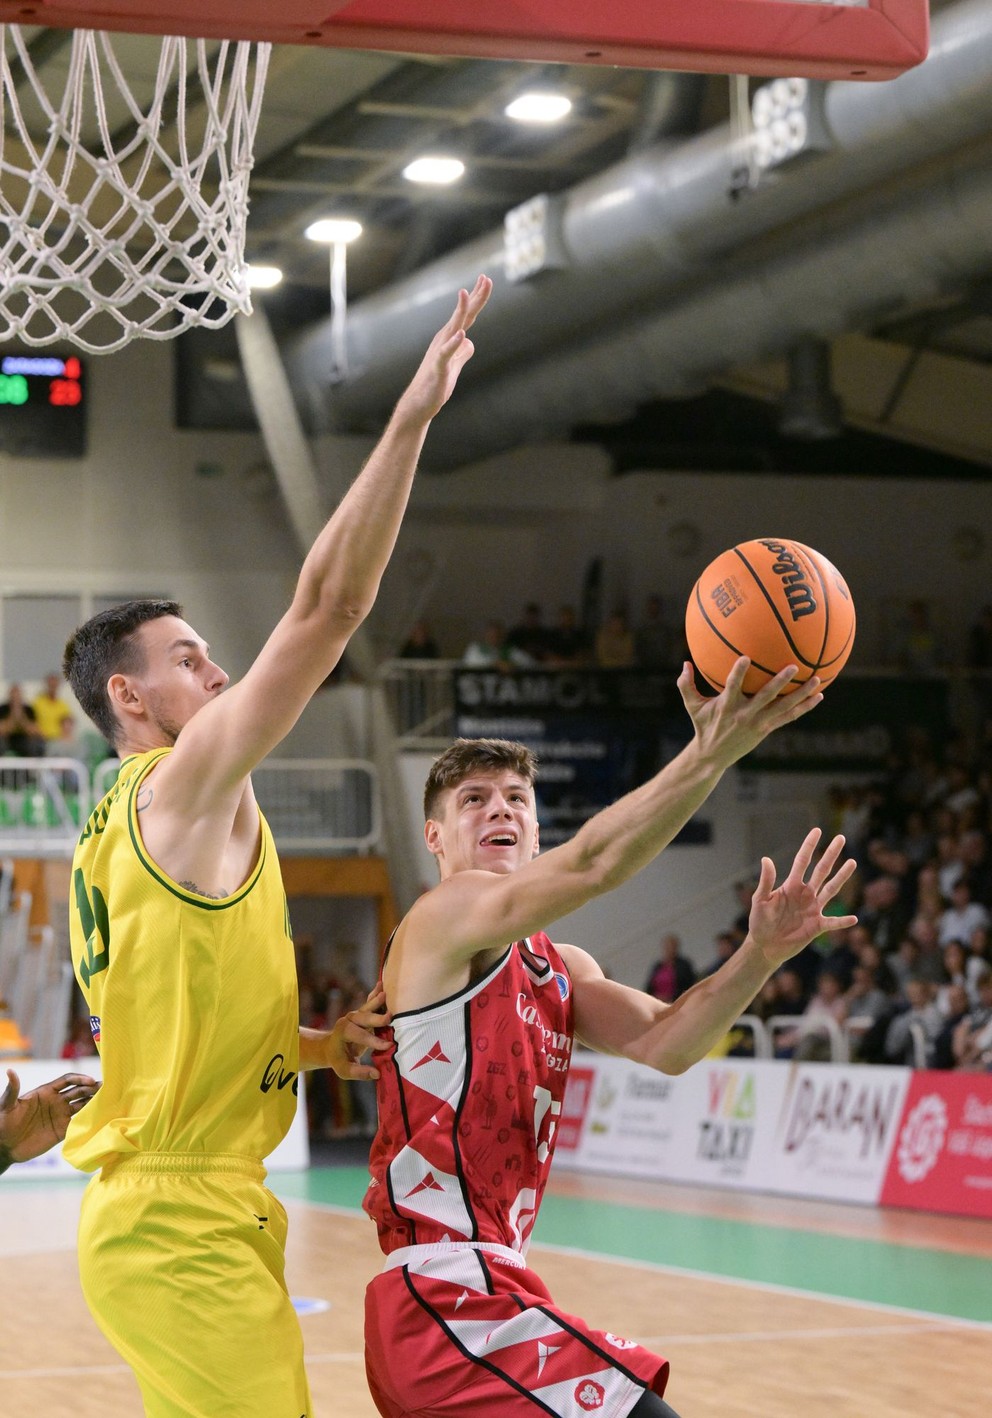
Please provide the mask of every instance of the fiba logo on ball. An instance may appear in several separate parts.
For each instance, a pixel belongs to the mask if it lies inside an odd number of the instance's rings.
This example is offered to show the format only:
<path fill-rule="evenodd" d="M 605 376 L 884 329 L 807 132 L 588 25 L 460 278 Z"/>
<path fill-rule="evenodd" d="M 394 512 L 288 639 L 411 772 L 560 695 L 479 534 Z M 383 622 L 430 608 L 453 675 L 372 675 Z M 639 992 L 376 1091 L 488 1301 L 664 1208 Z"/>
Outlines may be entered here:
<path fill-rule="evenodd" d="M 585 1379 L 577 1386 L 574 1393 L 575 1400 L 584 1411 L 592 1411 L 602 1408 L 605 1398 L 605 1390 L 597 1381 L 590 1379 Z"/>
<path fill-rule="evenodd" d="M 942 1150 L 948 1122 L 946 1106 L 938 1095 L 927 1095 L 916 1105 L 906 1122 L 899 1141 L 897 1157 L 900 1175 L 908 1184 L 922 1181 L 935 1166 Z"/>

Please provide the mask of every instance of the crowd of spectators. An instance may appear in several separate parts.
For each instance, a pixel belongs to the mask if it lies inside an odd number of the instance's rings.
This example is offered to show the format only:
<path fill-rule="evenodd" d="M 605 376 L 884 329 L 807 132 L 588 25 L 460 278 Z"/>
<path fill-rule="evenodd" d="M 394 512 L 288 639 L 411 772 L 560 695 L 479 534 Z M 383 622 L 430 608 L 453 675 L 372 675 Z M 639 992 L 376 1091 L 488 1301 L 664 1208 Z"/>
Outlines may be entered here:
<path fill-rule="evenodd" d="M 839 912 L 857 912 L 860 924 L 811 945 L 770 979 L 749 1011 L 764 1021 L 777 1020 L 773 1038 L 777 1056 L 816 1059 L 832 1058 L 830 1020 L 846 1037 L 853 1061 L 992 1071 L 992 720 L 988 718 L 974 745 L 956 739 L 941 748 L 922 730 L 911 730 L 883 776 L 873 782 L 834 787 L 830 795 L 834 830 L 843 832 L 860 868 L 835 905 Z M 740 917 L 717 940 L 718 958 L 726 958 L 743 940 L 747 917 Z M 734 1047 L 745 1053 L 750 1046 L 744 1035 Z M 795 1028 L 783 1027 L 782 1016 L 795 1017 Z"/>
<path fill-rule="evenodd" d="M 647 598 L 641 615 L 633 624 L 624 606 L 616 606 L 595 629 L 583 624 L 574 606 L 562 604 L 552 625 L 545 621 L 541 605 L 534 601 L 526 603 L 517 622 L 508 628 L 500 619 L 490 620 L 464 649 L 462 663 L 473 668 L 521 669 L 539 666 L 551 669 L 565 669 L 574 667 L 660 669 L 677 672 L 685 656 L 684 637 L 666 619 L 661 598 L 654 593 Z"/>

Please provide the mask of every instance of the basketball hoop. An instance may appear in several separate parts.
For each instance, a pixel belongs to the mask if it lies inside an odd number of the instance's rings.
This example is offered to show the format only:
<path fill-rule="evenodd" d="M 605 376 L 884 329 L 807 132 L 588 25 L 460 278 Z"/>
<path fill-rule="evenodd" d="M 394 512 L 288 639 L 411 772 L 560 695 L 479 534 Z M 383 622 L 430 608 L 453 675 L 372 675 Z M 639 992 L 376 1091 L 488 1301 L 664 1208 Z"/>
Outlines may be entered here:
<path fill-rule="evenodd" d="M 271 45 L 162 38 L 154 90 L 147 103 L 139 103 L 121 70 L 110 34 L 74 30 L 64 92 L 54 101 L 48 96 L 18 25 L 0 25 L 0 337 L 39 346 L 65 340 L 93 353 L 116 351 L 136 336 L 166 340 L 193 326 L 219 327 L 251 305 L 244 255 L 249 173 Z"/>

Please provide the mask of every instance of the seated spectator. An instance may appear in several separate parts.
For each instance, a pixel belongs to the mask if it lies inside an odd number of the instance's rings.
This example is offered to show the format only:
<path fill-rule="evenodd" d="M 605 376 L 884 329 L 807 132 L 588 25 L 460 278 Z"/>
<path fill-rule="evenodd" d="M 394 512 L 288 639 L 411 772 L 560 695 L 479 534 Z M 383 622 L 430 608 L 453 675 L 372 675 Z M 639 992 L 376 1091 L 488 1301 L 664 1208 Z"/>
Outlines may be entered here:
<path fill-rule="evenodd" d="M 652 968 L 645 986 L 645 992 L 667 1003 L 671 1003 L 692 986 L 696 981 L 696 971 L 691 961 L 681 953 L 681 942 L 678 936 L 670 933 L 664 936 L 661 943 L 661 956 Z"/>
<path fill-rule="evenodd" d="M 423 619 L 418 619 L 411 628 L 410 633 L 398 653 L 398 658 L 407 659 L 438 659 L 440 655 L 439 648 L 427 621 Z"/>
<path fill-rule="evenodd" d="M 589 638 L 578 622 L 575 610 L 571 605 L 564 605 L 560 607 L 556 624 L 549 633 L 546 663 L 555 668 L 564 668 L 584 665 L 590 663 L 591 655 Z"/>
<path fill-rule="evenodd" d="M 673 632 L 664 617 L 661 598 L 655 593 L 647 597 L 641 619 L 635 629 L 635 655 L 638 666 L 654 670 L 674 668 Z"/>
<path fill-rule="evenodd" d="M 990 913 L 987 907 L 973 900 L 970 882 L 966 876 L 962 876 L 953 885 L 950 895 L 950 905 L 941 915 L 938 925 L 938 940 L 942 947 L 950 941 L 964 942 L 969 940 L 974 930 L 987 927 L 990 923 Z"/>
<path fill-rule="evenodd" d="M 888 1011 L 891 1005 L 891 997 L 879 986 L 874 969 L 868 965 L 859 963 L 854 966 L 851 985 L 845 993 L 846 1019 L 864 1018 L 876 1021 Z"/>
<path fill-rule="evenodd" d="M 473 668 L 492 668 L 504 671 L 532 667 L 534 662 L 530 656 L 508 643 L 506 630 L 502 621 L 492 620 L 485 625 L 482 636 L 469 643 L 463 654 L 461 664 Z"/>
<path fill-rule="evenodd" d="M 946 943 L 942 952 L 943 978 L 938 985 L 936 1000 L 938 1006 L 946 1019 L 948 1011 L 946 1006 L 948 991 L 958 985 L 967 992 L 967 953 L 962 941 L 953 940 Z"/>
<path fill-rule="evenodd" d="M 944 1070 L 954 1069 L 957 1065 L 953 1047 L 954 1036 L 961 1021 L 966 1018 L 971 1007 L 968 995 L 964 987 L 958 984 L 953 984 L 947 987 L 944 1010 L 945 1022 L 934 1042 L 933 1056 L 931 1062 L 932 1068 Z"/>
<path fill-rule="evenodd" d="M 981 976 L 977 982 L 978 1002 L 957 1025 L 952 1040 L 952 1047 L 957 1067 L 965 1071 L 987 1071 L 992 1069 L 992 969 Z"/>
<path fill-rule="evenodd" d="M 846 1005 L 841 978 L 832 971 L 824 969 L 820 972 L 815 989 L 800 1017 L 803 1027 L 779 1033 L 776 1057 L 792 1057 L 803 1060 L 829 1061 L 832 1056 L 831 1035 L 827 1025 L 828 1020 L 841 1026 L 846 1016 Z"/>
<path fill-rule="evenodd" d="M 53 672 L 45 677 L 45 687 L 34 699 L 31 705 L 38 731 L 46 742 L 54 743 L 63 737 L 63 724 L 66 719 L 73 721 L 72 711 L 68 703 L 58 694 L 62 678 Z"/>
<path fill-rule="evenodd" d="M 917 1062 L 913 1025 L 917 1025 L 922 1032 L 924 1053 L 923 1066 L 927 1066 L 931 1058 L 935 1041 L 943 1026 L 944 1020 L 935 1002 L 936 987 L 931 981 L 914 975 L 906 983 L 905 992 L 909 1005 L 892 1019 L 887 1029 L 884 1048 L 885 1062 L 914 1066 Z"/>
<path fill-rule="evenodd" d="M 992 906 L 992 855 L 989 850 L 989 840 L 984 831 L 972 829 L 962 833 L 958 845 L 959 854 L 971 887 L 973 899 L 987 906 Z"/>
<path fill-rule="evenodd" d="M 985 973 L 986 969 L 992 969 L 992 930 L 988 927 L 975 929 L 968 942 L 968 949 L 965 967 L 966 982 L 970 998 L 975 1001 L 977 980 Z"/>
<path fill-rule="evenodd" d="M 704 968 L 700 970 L 698 977 L 702 978 L 713 974 L 733 955 L 740 945 L 740 938 L 733 931 L 722 931 L 716 936 L 714 941 L 716 953 L 714 959 Z"/>
<path fill-rule="evenodd" d="M 894 948 L 909 926 L 910 914 L 903 900 L 899 878 L 889 874 L 885 874 L 868 883 L 865 887 L 860 916 L 861 923 L 883 951 Z"/>
<path fill-rule="evenodd" d="M 508 631 L 507 644 L 514 649 L 527 655 L 534 664 L 543 662 L 549 652 L 550 644 L 550 631 L 543 623 L 541 606 L 535 602 L 529 602 L 524 607 L 521 620 Z"/>
<path fill-rule="evenodd" d="M 625 611 L 619 607 L 607 619 L 597 633 L 595 643 L 595 658 L 598 666 L 605 669 L 620 668 L 628 668 L 634 665 L 636 660 L 634 637 L 629 627 Z"/>
<path fill-rule="evenodd" d="M 25 703 L 20 686 L 14 683 L 9 687 L 7 703 L 0 705 L 0 750 L 21 757 L 43 756 L 45 750 L 45 741 L 37 726 L 34 709 Z"/>

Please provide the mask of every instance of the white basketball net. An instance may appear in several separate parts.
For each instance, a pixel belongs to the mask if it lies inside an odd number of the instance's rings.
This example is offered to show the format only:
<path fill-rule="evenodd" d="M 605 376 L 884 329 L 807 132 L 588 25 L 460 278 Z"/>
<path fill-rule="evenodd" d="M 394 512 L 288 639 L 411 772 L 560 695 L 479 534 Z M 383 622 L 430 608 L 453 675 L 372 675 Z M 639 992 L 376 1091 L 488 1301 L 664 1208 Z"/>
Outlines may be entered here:
<path fill-rule="evenodd" d="M 0 112 L 0 341 L 16 338 L 32 346 L 65 340 L 92 352 L 115 351 L 136 336 L 165 340 L 197 324 L 216 328 L 251 306 L 244 254 L 249 172 L 271 45 L 163 38 L 155 80 L 145 78 L 145 102 L 139 103 L 121 72 L 111 35 L 85 31 L 72 33 L 68 77 L 57 99 L 48 98 L 19 27 L 0 25 L 2 108 Z"/>

